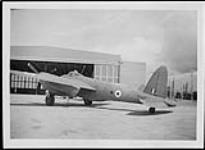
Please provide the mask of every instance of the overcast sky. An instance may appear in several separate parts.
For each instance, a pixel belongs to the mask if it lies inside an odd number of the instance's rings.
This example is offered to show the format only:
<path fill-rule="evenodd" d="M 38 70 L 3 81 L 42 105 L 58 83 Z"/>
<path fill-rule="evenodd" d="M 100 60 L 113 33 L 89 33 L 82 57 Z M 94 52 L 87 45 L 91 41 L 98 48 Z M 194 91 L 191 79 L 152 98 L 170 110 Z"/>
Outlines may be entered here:
<path fill-rule="evenodd" d="M 160 65 L 166 65 L 168 68 L 170 73 L 175 74 L 189 72 L 197 69 L 197 15 L 195 11 L 153 11 L 131 10 L 90 10 L 85 10 L 11 10 L 11 45 L 35 45 L 54 46 L 83 50 L 108 53 L 121 55 L 122 60 L 140 62 L 145 62 L 147 65 L 147 73 L 149 74 Z"/>

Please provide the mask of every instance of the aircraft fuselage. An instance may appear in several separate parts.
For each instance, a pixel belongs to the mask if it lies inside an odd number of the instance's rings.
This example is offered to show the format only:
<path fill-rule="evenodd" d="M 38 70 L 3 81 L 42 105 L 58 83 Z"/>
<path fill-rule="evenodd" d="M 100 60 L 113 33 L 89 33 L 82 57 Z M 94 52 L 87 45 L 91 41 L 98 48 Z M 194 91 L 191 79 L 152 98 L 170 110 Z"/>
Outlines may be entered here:
<path fill-rule="evenodd" d="M 80 91 L 77 96 L 94 101 L 112 100 L 121 101 L 125 101 L 139 103 L 141 104 L 137 89 L 133 87 L 128 86 L 123 84 L 115 84 L 107 82 L 101 81 L 83 76 L 75 76 L 71 78 L 73 78 L 84 82 L 96 89 L 96 92 L 91 91 L 87 90 L 80 90 Z"/>

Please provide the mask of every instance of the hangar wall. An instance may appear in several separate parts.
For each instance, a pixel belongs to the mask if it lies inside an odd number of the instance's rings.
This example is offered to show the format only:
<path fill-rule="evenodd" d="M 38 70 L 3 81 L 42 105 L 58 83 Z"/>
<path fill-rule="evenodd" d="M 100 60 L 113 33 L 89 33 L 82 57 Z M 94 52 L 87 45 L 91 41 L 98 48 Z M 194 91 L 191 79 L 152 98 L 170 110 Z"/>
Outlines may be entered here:
<path fill-rule="evenodd" d="M 146 65 L 145 63 L 133 62 L 127 61 L 123 61 L 121 65 L 120 66 L 120 83 L 123 83 L 131 85 L 138 87 L 141 85 L 145 84 L 146 69 Z"/>

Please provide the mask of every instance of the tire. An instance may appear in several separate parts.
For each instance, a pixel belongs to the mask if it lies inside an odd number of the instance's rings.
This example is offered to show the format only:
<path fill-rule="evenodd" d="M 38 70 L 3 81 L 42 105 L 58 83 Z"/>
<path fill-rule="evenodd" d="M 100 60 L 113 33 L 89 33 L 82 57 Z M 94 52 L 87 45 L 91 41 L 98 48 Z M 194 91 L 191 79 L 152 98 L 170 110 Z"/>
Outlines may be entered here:
<path fill-rule="evenodd" d="M 150 107 L 149 109 L 149 113 L 153 114 L 154 112 L 155 114 L 155 107 Z"/>
<path fill-rule="evenodd" d="M 92 101 L 87 99 L 84 99 L 84 103 L 87 107 L 88 106 L 92 105 Z"/>
<path fill-rule="evenodd" d="M 55 100 L 54 96 L 46 96 L 46 105 L 51 106 L 53 106 L 55 102 Z"/>

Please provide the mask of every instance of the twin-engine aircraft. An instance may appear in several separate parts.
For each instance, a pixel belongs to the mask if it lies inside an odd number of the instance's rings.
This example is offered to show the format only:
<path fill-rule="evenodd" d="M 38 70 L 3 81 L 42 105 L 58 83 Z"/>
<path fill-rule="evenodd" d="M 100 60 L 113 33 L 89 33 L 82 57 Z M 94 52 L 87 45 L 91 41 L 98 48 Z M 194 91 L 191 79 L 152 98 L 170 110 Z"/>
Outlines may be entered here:
<path fill-rule="evenodd" d="M 28 65 L 35 73 L 31 73 L 12 70 L 11 69 L 11 73 L 26 76 L 30 76 L 38 79 L 41 84 L 46 91 L 46 96 L 45 101 L 46 105 L 52 106 L 55 102 L 55 96 L 67 96 L 70 98 L 77 97 L 82 97 L 85 105 L 91 105 L 93 101 L 102 101 L 109 100 L 118 101 L 129 102 L 146 105 L 149 113 L 155 113 L 156 108 L 160 108 L 176 106 L 176 102 L 167 98 L 167 81 L 168 75 L 166 67 L 164 66 L 159 67 L 152 75 L 145 88 L 138 89 L 134 87 L 128 85 L 112 83 L 101 81 L 91 78 L 86 77 L 76 71 L 68 72 L 70 73 L 60 76 L 58 76 L 51 74 L 43 72 L 38 72 L 29 62 Z"/>

